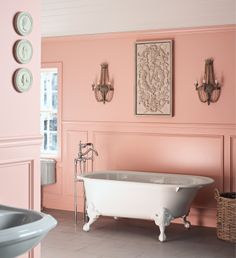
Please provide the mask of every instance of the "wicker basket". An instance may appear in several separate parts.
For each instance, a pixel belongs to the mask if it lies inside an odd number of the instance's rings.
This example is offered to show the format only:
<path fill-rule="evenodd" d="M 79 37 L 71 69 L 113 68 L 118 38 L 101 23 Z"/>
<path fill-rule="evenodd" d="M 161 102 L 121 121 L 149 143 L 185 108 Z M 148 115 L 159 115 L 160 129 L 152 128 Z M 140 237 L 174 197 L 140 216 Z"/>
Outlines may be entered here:
<path fill-rule="evenodd" d="M 215 189 L 215 198 L 217 201 L 217 238 L 235 243 L 236 243 L 236 192 L 224 193 L 219 193 L 218 189 Z"/>

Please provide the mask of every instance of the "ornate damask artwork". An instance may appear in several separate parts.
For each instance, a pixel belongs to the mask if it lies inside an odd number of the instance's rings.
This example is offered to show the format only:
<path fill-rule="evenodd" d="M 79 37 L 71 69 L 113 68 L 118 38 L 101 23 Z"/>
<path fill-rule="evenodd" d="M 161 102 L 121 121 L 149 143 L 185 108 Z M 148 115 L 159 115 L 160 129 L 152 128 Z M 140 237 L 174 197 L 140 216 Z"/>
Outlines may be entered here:
<path fill-rule="evenodd" d="M 136 45 L 136 115 L 172 115 L 172 40 L 163 40 L 152 42 L 149 41 L 145 42 L 137 42 Z"/>

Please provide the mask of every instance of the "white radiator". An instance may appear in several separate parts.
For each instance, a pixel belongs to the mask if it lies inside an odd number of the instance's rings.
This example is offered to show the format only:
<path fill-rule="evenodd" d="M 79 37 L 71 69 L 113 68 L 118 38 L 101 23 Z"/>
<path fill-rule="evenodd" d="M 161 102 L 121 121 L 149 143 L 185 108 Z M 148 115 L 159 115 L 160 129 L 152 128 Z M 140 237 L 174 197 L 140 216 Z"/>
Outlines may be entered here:
<path fill-rule="evenodd" d="M 40 159 L 41 173 L 41 186 L 52 184 L 54 184 L 56 181 L 56 160 L 52 159 Z"/>

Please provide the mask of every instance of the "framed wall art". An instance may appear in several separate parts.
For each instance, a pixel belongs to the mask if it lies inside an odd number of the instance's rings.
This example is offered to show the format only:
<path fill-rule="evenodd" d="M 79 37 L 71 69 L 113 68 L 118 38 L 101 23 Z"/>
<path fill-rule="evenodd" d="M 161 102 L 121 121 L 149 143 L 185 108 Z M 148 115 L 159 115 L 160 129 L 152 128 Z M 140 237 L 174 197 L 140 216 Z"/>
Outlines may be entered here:
<path fill-rule="evenodd" d="M 161 115 L 172 116 L 172 44 L 173 46 L 172 40 L 161 40 L 159 41 L 154 41 L 136 42 L 135 48 L 136 68 L 136 89 L 135 111 L 136 115 Z"/>

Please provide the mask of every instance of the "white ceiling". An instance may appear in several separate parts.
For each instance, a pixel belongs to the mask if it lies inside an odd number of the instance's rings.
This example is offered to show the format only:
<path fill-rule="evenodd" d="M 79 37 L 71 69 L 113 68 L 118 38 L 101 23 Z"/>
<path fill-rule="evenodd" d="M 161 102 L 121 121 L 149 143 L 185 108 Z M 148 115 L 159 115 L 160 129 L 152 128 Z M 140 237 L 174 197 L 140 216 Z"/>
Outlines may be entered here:
<path fill-rule="evenodd" d="M 42 37 L 54 36 L 75 35 L 130 31 L 168 29 L 206 26 L 232 24 L 236 24 L 236 0 L 42 0 Z"/>

